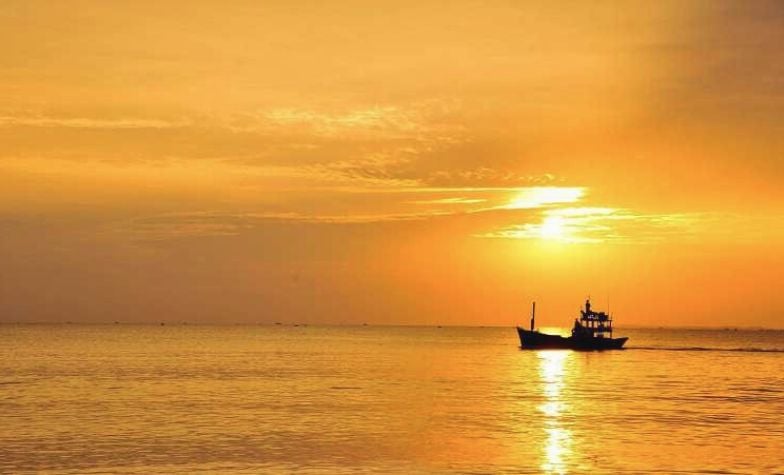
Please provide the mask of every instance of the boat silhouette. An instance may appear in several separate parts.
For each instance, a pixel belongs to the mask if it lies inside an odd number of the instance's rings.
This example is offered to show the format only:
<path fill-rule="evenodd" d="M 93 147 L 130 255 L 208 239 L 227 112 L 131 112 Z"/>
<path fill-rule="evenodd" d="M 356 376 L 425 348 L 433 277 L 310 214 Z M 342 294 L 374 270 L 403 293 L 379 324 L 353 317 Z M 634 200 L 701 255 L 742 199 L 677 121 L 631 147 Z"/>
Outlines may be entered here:
<path fill-rule="evenodd" d="M 571 336 L 567 337 L 542 333 L 535 329 L 535 303 L 533 301 L 530 331 L 518 326 L 517 330 L 522 349 L 558 349 L 591 350 L 621 349 L 629 337 L 613 338 L 612 318 L 608 313 L 591 310 L 590 298 L 585 302 L 585 308 L 581 310 L 579 319 L 575 319 L 574 325 L 571 332 Z"/>

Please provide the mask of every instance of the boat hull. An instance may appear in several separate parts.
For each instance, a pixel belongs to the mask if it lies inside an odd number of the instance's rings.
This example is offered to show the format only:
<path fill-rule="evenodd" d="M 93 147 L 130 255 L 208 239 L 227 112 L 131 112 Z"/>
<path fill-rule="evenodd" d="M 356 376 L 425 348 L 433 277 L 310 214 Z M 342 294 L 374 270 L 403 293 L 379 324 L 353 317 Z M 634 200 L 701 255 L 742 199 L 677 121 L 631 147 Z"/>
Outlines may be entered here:
<path fill-rule="evenodd" d="M 593 350 L 598 350 L 621 349 L 629 337 L 615 338 L 593 337 L 588 338 L 566 337 L 541 333 L 537 331 L 531 331 L 518 327 L 517 330 L 519 336 L 522 349 L 561 349 L 584 350 L 588 351 Z"/>

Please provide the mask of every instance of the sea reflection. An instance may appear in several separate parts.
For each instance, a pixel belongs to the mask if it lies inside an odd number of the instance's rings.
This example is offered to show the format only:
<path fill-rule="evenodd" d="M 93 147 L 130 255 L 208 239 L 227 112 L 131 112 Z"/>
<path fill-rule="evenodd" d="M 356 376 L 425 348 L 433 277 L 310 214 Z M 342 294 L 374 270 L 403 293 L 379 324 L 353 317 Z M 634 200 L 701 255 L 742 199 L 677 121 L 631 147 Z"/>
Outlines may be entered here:
<path fill-rule="evenodd" d="M 543 472 L 563 474 L 567 472 L 567 462 L 572 454 L 572 432 L 563 426 L 562 415 L 570 408 L 562 395 L 567 381 L 569 361 L 573 354 L 568 351 L 541 351 L 536 354 L 539 359 L 539 369 L 544 401 L 538 408 L 544 416 L 544 429 L 545 435 L 540 468 Z"/>

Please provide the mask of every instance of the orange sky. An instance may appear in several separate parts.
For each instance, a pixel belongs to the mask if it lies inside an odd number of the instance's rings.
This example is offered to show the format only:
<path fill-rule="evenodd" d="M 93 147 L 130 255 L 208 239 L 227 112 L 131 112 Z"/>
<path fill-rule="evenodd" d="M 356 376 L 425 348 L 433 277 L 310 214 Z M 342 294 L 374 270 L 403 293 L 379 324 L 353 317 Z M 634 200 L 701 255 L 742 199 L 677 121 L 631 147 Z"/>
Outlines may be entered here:
<path fill-rule="evenodd" d="M 784 55 L 784 6 L 779 2 L 476 2 L 470 1 L 310 2 L 202 1 L 130 2 L 10 0 L 0 10 L 0 321 L 115 321 L 268 322 L 508 325 L 526 321 L 530 300 L 537 299 L 543 324 L 568 325 L 586 294 L 604 308 L 608 298 L 620 325 L 784 326 Z"/>

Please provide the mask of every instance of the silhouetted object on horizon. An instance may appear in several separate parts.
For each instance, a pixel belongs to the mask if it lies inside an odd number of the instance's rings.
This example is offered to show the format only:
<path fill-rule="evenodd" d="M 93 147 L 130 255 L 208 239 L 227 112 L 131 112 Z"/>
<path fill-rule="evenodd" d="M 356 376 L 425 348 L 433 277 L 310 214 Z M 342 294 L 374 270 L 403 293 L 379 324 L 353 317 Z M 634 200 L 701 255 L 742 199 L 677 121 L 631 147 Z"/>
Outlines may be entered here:
<path fill-rule="evenodd" d="M 621 349 L 629 337 L 613 338 L 612 317 L 604 312 L 596 312 L 591 310 L 590 300 L 586 300 L 585 309 L 581 311 L 580 319 L 575 319 L 570 337 L 546 334 L 535 330 L 535 301 L 532 306 L 531 329 L 526 330 L 518 326 L 517 330 L 522 349 L 563 349 L 588 350 Z"/>

